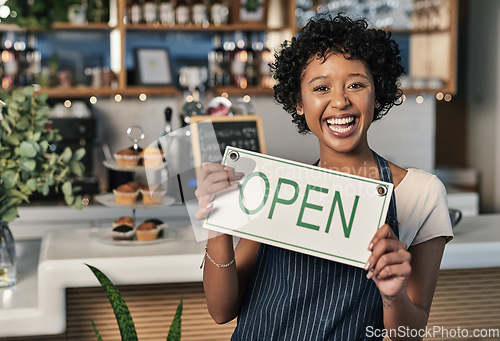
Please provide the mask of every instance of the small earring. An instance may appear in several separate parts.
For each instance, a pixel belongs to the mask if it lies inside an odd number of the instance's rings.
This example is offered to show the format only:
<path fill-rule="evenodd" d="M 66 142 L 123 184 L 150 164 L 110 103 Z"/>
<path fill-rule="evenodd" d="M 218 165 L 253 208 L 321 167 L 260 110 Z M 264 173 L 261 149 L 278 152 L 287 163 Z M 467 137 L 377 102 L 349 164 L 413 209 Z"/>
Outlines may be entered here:
<path fill-rule="evenodd" d="M 300 115 L 302 115 L 302 110 L 298 108 L 297 110 L 297 114 Z"/>
<path fill-rule="evenodd" d="M 375 108 L 378 109 L 380 108 L 380 104 L 377 100 L 375 103 Z"/>

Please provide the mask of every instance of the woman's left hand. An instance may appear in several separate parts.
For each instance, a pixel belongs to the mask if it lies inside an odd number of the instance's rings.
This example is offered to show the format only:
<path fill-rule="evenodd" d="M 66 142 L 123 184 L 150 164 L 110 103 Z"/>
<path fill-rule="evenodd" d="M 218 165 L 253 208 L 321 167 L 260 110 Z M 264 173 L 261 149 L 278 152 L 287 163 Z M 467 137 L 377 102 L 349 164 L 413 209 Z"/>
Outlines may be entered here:
<path fill-rule="evenodd" d="M 378 230 L 372 239 L 369 248 L 372 253 L 365 266 L 365 270 L 368 270 L 367 277 L 373 279 L 382 295 L 392 297 L 402 293 L 406 292 L 406 284 L 411 272 L 411 255 L 407 250 L 406 244 L 398 239 L 388 224 L 385 224 Z"/>

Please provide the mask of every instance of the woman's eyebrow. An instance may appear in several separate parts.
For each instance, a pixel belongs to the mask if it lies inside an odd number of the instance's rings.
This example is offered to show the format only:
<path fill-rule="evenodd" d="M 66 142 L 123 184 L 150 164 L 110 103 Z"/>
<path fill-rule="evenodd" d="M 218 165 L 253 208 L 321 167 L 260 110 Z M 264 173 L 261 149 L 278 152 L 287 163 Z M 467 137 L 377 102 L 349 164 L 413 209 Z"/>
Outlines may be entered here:
<path fill-rule="evenodd" d="M 328 77 L 324 76 L 318 76 L 313 78 L 307 83 L 310 84 L 315 81 L 319 79 L 324 79 Z"/>

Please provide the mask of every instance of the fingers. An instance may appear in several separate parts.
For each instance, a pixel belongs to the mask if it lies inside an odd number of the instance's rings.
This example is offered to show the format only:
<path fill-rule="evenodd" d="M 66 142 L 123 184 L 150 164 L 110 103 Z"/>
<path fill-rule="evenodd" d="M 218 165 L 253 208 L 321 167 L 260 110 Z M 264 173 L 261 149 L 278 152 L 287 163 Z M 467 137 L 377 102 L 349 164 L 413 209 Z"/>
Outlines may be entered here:
<path fill-rule="evenodd" d="M 387 278 L 393 276 L 405 276 L 411 272 L 411 268 L 410 263 L 411 259 L 411 255 L 407 250 L 406 244 L 398 240 L 389 225 L 386 224 L 379 229 L 373 238 L 368 249 L 372 251 L 372 253 L 365 265 L 364 269 L 369 271 L 367 275 L 368 278 L 374 277 L 378 279 Z"/>
<path fill-rule="evenodd" d="M 233 168 L 218 164 L 205 162 L 201 166 L 198 178 L 198 185 L 195 194 L 198 199 L 199 204 L 199 208 L 195 215 L 195 218 L 200 220 L 205 219 L 208 214 L 213 208 L 212 200 L 217 195 L 224 192 L 238 188 L 239 184 L 237 181 L 241 179 L 245 173 L 237 172 Z"/>

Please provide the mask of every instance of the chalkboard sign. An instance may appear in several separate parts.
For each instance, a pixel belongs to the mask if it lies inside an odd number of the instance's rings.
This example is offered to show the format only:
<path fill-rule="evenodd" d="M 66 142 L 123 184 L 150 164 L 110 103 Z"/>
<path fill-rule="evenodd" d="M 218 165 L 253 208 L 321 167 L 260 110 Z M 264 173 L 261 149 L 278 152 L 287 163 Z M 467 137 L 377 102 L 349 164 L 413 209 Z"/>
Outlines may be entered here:
<path fill-rule="evenodd" d="M 230 146 L 266 154 L 265 147 L 263 130 L 260 116 L 254 115 L 239 115 L 228 117 L 209 117 L 205 116 L 191 117 L 191 135 L 195 165 L 199 165 L 203 162 L 220 162 L 226 147 Z"/>

